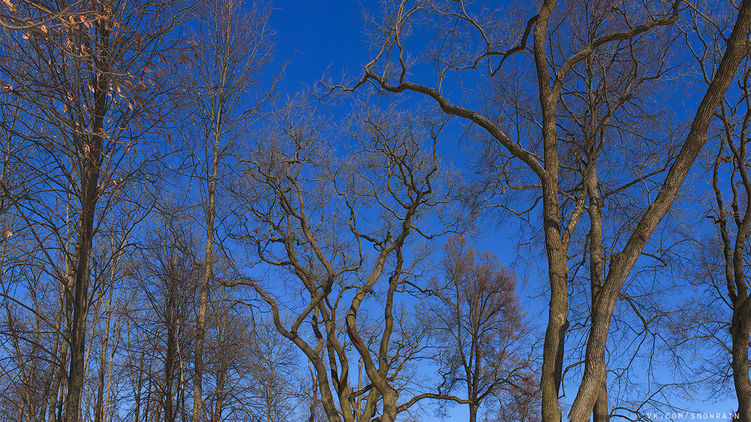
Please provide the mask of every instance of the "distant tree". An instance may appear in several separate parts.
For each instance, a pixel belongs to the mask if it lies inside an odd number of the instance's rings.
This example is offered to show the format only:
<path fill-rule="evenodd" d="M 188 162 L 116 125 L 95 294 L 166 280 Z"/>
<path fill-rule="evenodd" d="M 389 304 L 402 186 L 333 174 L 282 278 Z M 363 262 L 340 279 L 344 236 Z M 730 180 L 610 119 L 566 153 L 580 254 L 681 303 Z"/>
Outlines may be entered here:
<path fill-rule="evenodd" d="M 508 408 L 515 397 L 535 396 L 535 384 L 531 383 L 533 371 L 532 351 L 524 337 L 526 332 L 515 291 L 515 282 L 510 272 L 499 264 L 497 257 L 487 252 L 477 256 L 464 237 L 453 237 L 446 243 L 443 264 L 446 277 L 435 282 L 431 288 L 438 302 L 429 308 L 438 338 L 440 371 L 446 382 L 445 391 L 466 388 L 470 422 L 476 422 L 480 405 L 495 401 L 503 408 Z"/>
<path fill-rule="evenodd" d="M 186 223 L 186 218 L 173 210 L 163 212 L 152 232 L 147 234 L 134 258 L 134 279 L 141 294 L 142 305 L 141 322 L 148 331 L 153 371 L 149 374 L 158 387 L 153 409 L 162 416 L 165 422 L 183 420 L 180 409 L 185 396 L 185 345 L 192 332 L 190 325 L 192 311 L 195 305 L 195 296 L 202 274 L 202 263 L 195 258 L 200 249 L 199 242 Z"/>
<path fill-rule="evenodd" d="M 248 402 L 251 406 L 253 419 L 264 422 L 282 422 L 293 419 L 296 415 L 296 408 L 299 403 L 296 381 L 294 376 L 296 372 L 302 372 L 303 361 L 299 357 L 294 346 L 277 331 L 272 321 L 256 320 L 251 332 L 252 343 L 248 349 L 248 355 L 251 360 L 249 378 L 250 383 L 247 394 Z M 302 417 L 305 408 L 301 408 L 297 416 Z"/>

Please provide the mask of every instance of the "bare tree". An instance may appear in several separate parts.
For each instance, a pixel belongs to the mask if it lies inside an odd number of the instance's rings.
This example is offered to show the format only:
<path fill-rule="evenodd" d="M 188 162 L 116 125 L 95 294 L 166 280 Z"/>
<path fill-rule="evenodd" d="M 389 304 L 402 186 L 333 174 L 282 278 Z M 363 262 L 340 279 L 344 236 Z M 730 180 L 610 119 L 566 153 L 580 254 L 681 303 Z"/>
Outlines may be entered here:
<path fill-rule="evenodd" d="M 301 369 L 302 363 L 293 345 L 276 330 L 272 321 L 268 321 L 256 319 L 251 334 L 252 343 L 246 352 L 252 361 L 248 368 L 252 371 L 249 375 L 251 385 L 249 386 L 247 396 L 253 408 L 252 412 L 254 420 L 266 422 L 280 422 L 293 419 L 295 415 L 295 408 L 298 403 L 297 390 L 294 374 Z"/>
<path fill-rule="evenodd" d="M 749 377 L 749 342 L 751 335 L 751 297 L 746 279 L 748 249 L 747 242 L 751 217 L 748 213 L 751 195 L 751 180 L 748 176 L 749 162 L 747 155 L 747 132 L 751 116 L 751 103 L 748 97 L 751 74 L 748 63 L 744 61 L 744 73 L 737 83 L 738 94 L 725 100 L 716 115 L 717 121 L 715 157 L 711 168 L 714 205 L 710 210 L 709 216 L 715 224 L 716 234 L 710 241 L 701 243 L 703 263 L 698 279 L 708 287 L 711 297 L 719 296 L 722 300 L 717 305 L 722 306 L 722 302 L 731 309 L 730 320 L 723 321 L 719 315 L 713 315 L 699 320 L 699 336 L 716 341 L 730 356 L 730 370 L 738 403 L 738 419 L 744 421 L 751 420 L 751 381 Z M 722 320 L 721 330 L 717 332 L 710 327 Z M 682 333 L 682 338 L 691 341 L 686 332 Z M 729 340 L 721 334 L 729 331 Z"/>
<path fill-rule="evenodd" d="M 228 151 L 237 137 L 243 134 L 256 115 L 263 101 L 263 95 L 255 100 L 248 99 L 261 67 L 269 60 L 270 52 L 269 30 L 267 26 L 268 12 L 255 4 L 246 12 L 242 2 L 223 0 L 209 3 L 199 11 L 197 22 L 199 29 L 196 37 L 201 43 L 193 41 L 192 57 L 188 62 L 178 101 L 180 108 L 186 119 L 185 127 L 181 128 L 191 157 L 197 163 L 195 178 L 201 191 L 201 205 L 206 235 L 204 257 L 204 270 L 198 309 L 194 362 L 193 422 L 201 421 L 203 413 L 203 381 L 204 369 L 203 356 L 207 308 L 215 258 L 217 223 L 217 193 Z"/>
<path fill-rule="evenodd" d="M 180 374 L 180 367 L 184 358 L 180 350 L 181 339 L 186 338 L 190 332 L 189 325 L 190 310 L 194 304 L 194 293 L 202 274 L 202 264 L 194 259 L 198 250 L 198 240 L 192 236 L 185 223 L 185 219 L 168 211 L 158 224 L 155 231 L 139 251 L 135 275 L 147 300 L 149 313 L 156 317 L 154 339 L 157 343 L 155 352 L 163 351 L 163 356 L 159 358 L 162 373 L 159 380 L 159 412 L 163 415 L 165 421 L 179 421 L 179 398 L 184 389 Z"/>
<path fill-rule="evenodd" d="M 66 18 L 53 25 L 33 25 L 28 30 L 10 31 L 3 38 L 0 69 L 6 82 L 5 90 L 19 100 L 18 105 L 26 125 L 12 129 L 14 136 L 30 155 L 25 163 L 33 174 L 37 188 L 34 203 L 14 203 L 14 210 L 28 222 L 46 220 L 32 229 L 41 250 L 62 252 L 62 263 L 48 254 L 50 270 L 61 283 L 63 291 L 68 370 L 65 394 L 65 421 L 79 421 L 85 380 L 87 348 L 87 322 L 90 303 L 93 251 L 104 220 L 122 193 L 121 189 L 132 174 L 135 148 L 140 141 L 139 136 L 151 129 L 165 72 L 169 67 L 169 59 L 157 54 L 162 47 L 164 38 L 182 12 L 180 2 L 145 2 L 137 7 L 122 7 L 119 1 L 79 2 L 63 7 Z M 15 13 L 34 15 L 38 13 L 39 2 L 6 3 L 19 8 Z M 79 14 L 85 14 L 93 19 L 74 19 Z M 63 9 L 54 9 L 48 12 L 56 16 Z"/>
<path fill-rule="evenodd" d="M 662 341 L 662 322 L 682 323 L 654 300 L 663 292 L 644 292 L 644 273 L 667 263 L 665 241 L 678 235 L 653 233 L 673 229 L 670 209 L 712 130 L 714 240 L 706 257 L 705 284 L 732 314 L 727 320 L 701 321 L 698 337 L 713 337 L 733 361 L 710 376 L 734 378 L 741 420 L 751 420 L 749 361 L 751 298 L 745 278 L 751 190 L 746 153 L 750 100 L 748 64 L 739 79 L 736 71 L 748 54 L 751 0 L 716 5 L 717 12 L 692 1 L 550 0 L 514 8 L 464 0 L 386 1 L 383 19 L 374 19 L 376 55 L 348 90 L 371 88 L 382 94 L 414 93 L 436 106 L 417 113 L 375 95 L 341 123 L 319 103 L 292 100 L 266 120 L 266 103 L 276 87 L 261 85 L 272 47 L 268 8 L 236 1 L 2 0 L 0 5 L 0 385 L 0 411 L 14 421 L 213 420 L 393 421 L 410 418 L 432 401 L 468 405 L 473 422 L 482 408 L 486 418 L 536 420 L 539 404 L 545 422 L 559 422 L 564 408 L 570 420 L 604 422 L 613 417 L 641 418 L 665 384 L 630 391 L 636 359 L 654 359 L 646 348 Z M 442 237 L 467 231 L 479 214 L 486 219 L 515 214 L 531 222 L 532 242 L 544 242 L 547 277 L 539 295 L 550 294 L 538 390 L 532 386 L 537 372 L 511 276 L 492 255 L 477 256 L 460 236 L 448 242 L 444 276 L 433 280 L 430 256 Z M 480 171 L 471 187 L 442 155 L 447 124 L 467 122 L 466 139 L 481 141 Z M 653 106 L 653 99 L 697 76 L 704 85 L 696 111 L 683 125 L 665 122 L 671 106 Z M 439 371 L 426 373 L 439 348 Z M 710 332 L 710 327 L 727 327 L 727 335 Z M 181 22 L 189 40 L 173 31 Z M 245 246 L 246 260 L 234 259 Z M 424 58 L 430 66 L 412 66 Z"/>
<path fill-rule="evenodd" d="M 355 132 L 350 159 L 340 162 L 322 151 L 316 124 L 304 126 L 297 119 L 283 120 L 283 130 L 246 159 L 248 163 L 241 198 L 252 199 L 242 211 L 248 217 L 242 237 L 263 262 L 280 270 L 283 277 L 290 277 L 295 294 L 280 296 L 264 280 L 240 279 L 231 283 L 250 285 L 270 307 L 276 329 L 299 348 L 310 363 L 326 415 L 333 421 L 393 421 L 398 413 L 408 409 L 422 399 L 437 397 L 435 393 L 418 394 L 399 404 L 404 373 L 423 348 L 426 334 L 405 331 L 407 314 L 399 311 L 400 293 L 420 283 L 410 275 L 415 262 L 408 258 L 419 252 L 409 240 L 413 236 L 435 237 L 420 222 L 439 217 L 439 232 L 453 229 L 448 216 L 440 212 L 455 194 L 450 186 L 440 182 L 440 163 L 435 151 L 435 143 L 442 124 L 396 114 L 366 113 Z M 366 378 L 360 388 L 352 378 L 350 361 L 357 359 Z M 378 313 L 378 325 L 366 323 Z M 297 106 L 289 109 L 303 114 L 304 108 Z"/>
<path fill-rule="evenodd" d="M 7 31 L 26 31 L 34 29 L 45 31 L 54 26 L 64 24 L 68 22 L 95 22 L 96 14 L 81 7 L 85 1 L 74 1 L 61 7 L 56 7 L 45 2 L 32 0 L 4 0 L 0 8 L 0 27 Z"/>
<path fill-rule="evenodd" d="M 431 287 L 439 303 L 429 308 L 433 319 L 438 322 L 435 327 L 440 339 L 439 343 L 441 372 L 447 383 L 445 387 L 448 392 L 464 385 L 469 409 L 469 421 L 476 422 L 480 405 L 495 401 L 503 408 L 509 409 L 516 398 L 535 395 L 535 386 L 528 382 L 533 379 L 531 349 L 523 337 L 527 331 L 523 326 L 522 315 L 515 293 L 515 283 L 509 271 L 500 265 L 496 256 L 486 253 L 476 255 L 463 237 L 453 237 L 446 243 L 443 264 L 445 271 L 445 281 L 437 282 Z"/>
<path fill-rule="evenodd" d="M 539 181 L 538 187 L 541 191 L 541 226 L 544 232 L 551 300 L 548 310 L 548 324 L 545 336 L 541 382 L 543 421 L 557 421 L 561 419 L 559 396 L 564 355 L 565 334 L 568 329 L 568 263 L 569 247 L 588 194 L 584 188 L 574 201 L 575 207 L 571 210 L 562 209 L 561 203 L 566 193 L 562 186 L 561 171 L 566 166 L 558 124 L 558 110 L 563 90 L 573 69 L 583 63 L 599 49 L 644 36 L 677 22 L 682 2 L 677 1 L 653 11 L 647 3 L 638 13 L 626 5 L 599 7 L 591 18 L 602 20 L 606 25 L 581 47 L 573 46 L 570 51 L 552 50 L 549 41 L 562 27 L 556 12 L 561 13 L 557 0 L 545 1 L 527 22 L 511 32 L 512 38 L 502 38 L 510 32 L 499 29 L 489 12 L 482 10 L 471 10 L 469 2 L 400 2 L 385 12 L 386 19 L 379 26 L 381 36 L 376 57 L 366 65 L 364 75 L 356 86 L 371 83 L 379 89 L 393 93 L 416 92 L 434 100 L 445 113 L 465 119 L 477 127 L 528 169 Z M 582 379 L 568 417 L 576 421 L 587 420 L 598 402 L 606 380 L 605 347 L 615 306 L 623 286 L 652 234 L 672 204 L 693 162 L 706 141 L 709 124 L 746 52 L 745 42 L 751 22 L 751 4 L 743 2 L 737 10 L 736 20 L 720 61 L 691 123 L 689 132 L 659 187 L 657 195 L 637 218 L 627 237 L 611 255 L 609 265 L 592 303 Z M 536 120 L 541 135 L 541 145 L 533 143 L 527 146 L 506 131 L 507 121 L 494 119 L 487 113 L 460 105 L 450 97 L 450 90 L 442 88 L 445 78 L 476 70 L 489 79 L 499 76 L 519 52 L 529 52 L 539 107 Z M 436 85 L 419 83 L 408 80 L 408 33 L 420 17 L 426 17 L 422 21 L 448 28 L 432 55 L 438 70 Z M 530 34 L 532 38 L 531 52 L 526 48 Z M 466 40 L 476 40 L 477 44 L 467 45 Z"/>

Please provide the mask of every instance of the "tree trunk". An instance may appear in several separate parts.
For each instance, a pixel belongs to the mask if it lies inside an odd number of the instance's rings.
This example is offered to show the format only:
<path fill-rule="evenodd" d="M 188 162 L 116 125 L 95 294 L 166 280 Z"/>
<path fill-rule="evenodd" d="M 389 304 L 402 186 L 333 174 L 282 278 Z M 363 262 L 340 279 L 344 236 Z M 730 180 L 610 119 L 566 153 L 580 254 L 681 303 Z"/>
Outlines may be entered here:
<path fill-rule="evenodd" d="M 200 422 L 202 413 L 202 379 L 204 370 L 203 359 L 203 354 L 205 334 L 205 323 L 209 289 L 213 271 L 214 222 L 215 218 L 215 201 L 219 163 L 222 115 L 223 111 L 220 106 L 215 115 L 212 163 L 207 183 L 207 198 L 208 202 L 205 207 L 206 227 L 206 237 L 204 263 L 204 273 L 200 293 L 199 312 L 197 322 L 195 356 L 194 402 L 192 422 Z M 220 86 L 219 96 L 222 96 L 223 87 Z"/>
<path fill-rule="evenodd" d="M 201 286 L 198 317 L 196 323 L 196 338 L 194 364 L 194 380 L 193 403 L 192 422 L 200 422 L 202 417 L 203 399 L 202 380 L 204 369 L 203 358 L 203 354 L 205 331 L 205 324 L 208 296 L 208 284 L 205 279 Z"/>
<path fill-rule="evenodd" d="M 177 419 L 175 410 L 174 391 L 174 378 L 177 350 L 177 310 L 178 280 L 171 279 L 168 301 L 166 307 L 167 340 L 164 373 L 164 380 L 165 384 L 164 395 L 164 418 L 165 422 L 173 422 Z"/>
<path fill-rule="evenodd" d="M 80 409 L 85 373 L 86 323 L 88 307 L 89 265 L 93 238 L 93 225 L 98 193 L 99 166 L 95 163 L 90 163 L 86 167 L 82 197 L 82 214 L 74 261 L 75 275 L 72 296 L 72 323 L 70 339 L 70 365 L 68 375 L 67 393 L 65 402 L 66 406 L 65 422 L 78 422 L 80 417 Z M 101 154 L 101 140 L 97 149 Z"/>
<path fill-rule="evenodd" d="M 593 422 L 607 422 L 609 419 L 609 414 L 607 398 L 607 383 L 605 379 L 603 381 L 602 388 L 595 404 L 593 412 Z"/>
<path fill-rule="evenodd" d="M 475 403 L 474 402 L 469 404 L 469 422 L 476 422 L 477 418 L 478 408 L 479 406 Z"/>
<path fill-rule="evenodd" d="M 383 392 L 382 396 L 383 400 L 383 413 L 380 419 L 383 422 L 393 422 L 396 420 L 397 410 L 397 406 L 398 394 L 396 390 L 390 389 L 390 390 Z"/>
<path fill-rule="evenodd" d="M 104 402 L 105 380 L 108 364 L 107 359 L 110 331 L 112 295 L 115 286 L 110 286 L 107 303 L 105 311 L 105 330 L 102 341 L 101 346 L 99 367 L 97 391 L 95 406 L 95 415 L 94 422 L 103 422 L 104 418 Z M 111 277 L 111 282 L 114 278 L 115 272 L 115 266 L 113 265 Z"/>
<path fill-rule="evenodd" d="M 589 196 L 589 205 L 588 212 L 590 219 L 590 276 L 591 300 L 593 304 L 597 301 L 603 284 L 604 272 L 605 267 L 602 251 L 602 232 L 601 213 L 602 207 L 601 200 L 598 189 L 598 182 L 597 171 L 594 161 L 597 157 L 588 157 L 592 167 L 588 175 L 585 175 L 586 188 Z M 593 422 L 607 422 L 609 418 L 608 404 L 607 399 L 607 373 L 604 361 L 602 364 L 602 378 L 600 390 L 593 411 Z"/>
<path fill-rule="evenodd" d="M 141 407 L 141 399 L 143 384 L 144 364 L 144 360 L 145 350 L 142 344 L 139 360 L 139 364 L 137 370 L 137 379 L 136 384 L 134 390 L 134 399 L 135 403 L 134 416 L 134 422 L 139 422 L 140 413 Z"/>
<path fill-rule="evenodd" d="M 215 408 L 213 413 L 212 422 L 221 422 L 224 404 L 224 392 L 226 376 L 226 369 L 219 367 L 216 378 L 215 404 Z"/>
<path fill-rule="evenodd" d="M 548 33 L 548 22 L 556 5 L 556 0 L 545 0 L 540 8 L 534 31 L 534 43 L 533 48 L 542 117 L 542 132 L 544 147 L 544 174 L 542 178 L 543 226 L 548 264 L 548 275 L 551 290 L 547 325 L 543 348 L 543 361 L 541 378 L 542 400 L 542 418 L 544 422 L 561 422 L 561 415 L 558 400 L 562 369 L 565 340 L 565 333 L 568 327 L 567 312 L 567 255 L 566 246 L 562 241 L 559 217 L 559 191 L 558 174 L 559 168 L 556 125 L 556 100 L 550 85 L 550 76 L 545 44 Z"/>
<path fill-rule="evenodd" d="M 152 407 L 152 402 L 153 381 L 150 375 L 148 378 L 148 385 L 147 390 L 145 407 L 143 421 L 145 422 L 149 422 L 149 418 L 151 413 Z M 149 367 L 149 372 L 151 372 L 151 364 Z"/>
<path fill-rule="evenodd" d="M 733 318 L 731 327 L 732 347 L 732 361 L 733 377 L 738 403 L 738 422 L 751 422 L 751 381 L 749 378 L 749 362 L 748 351 L 749 337 L 751 333 L 751 300 L 739 298 L 733 312 Z"/>
<path fill-rule="evenodd" d="M 82 164 L 81 185 L 81 214 L 74 258 L 74 282 L 72 294 L 73 314 L 70 341 L 70 367 L 68 375 L 68 389 L 66 399 L 66 422 L 79 422 L 81 408 L 81 400 L 85 375 L 85 366 L 86 324 L 88 308 L 88 293 L 90 273 L 89 265 L 94 235 L 93 228 L 99 193 L 99 183 L 104 131 L 104 119 L 108 108 L 107 99 L 109 88 L 108 66 L 109 32 L 105 23 L 96 23 L 99 33 L 97 54 L 99 62 L 91 72 L 96 74 L 93 90 L 94 101 L 89 132 L 74 137 L 78 144 L 78 157 Z"/>

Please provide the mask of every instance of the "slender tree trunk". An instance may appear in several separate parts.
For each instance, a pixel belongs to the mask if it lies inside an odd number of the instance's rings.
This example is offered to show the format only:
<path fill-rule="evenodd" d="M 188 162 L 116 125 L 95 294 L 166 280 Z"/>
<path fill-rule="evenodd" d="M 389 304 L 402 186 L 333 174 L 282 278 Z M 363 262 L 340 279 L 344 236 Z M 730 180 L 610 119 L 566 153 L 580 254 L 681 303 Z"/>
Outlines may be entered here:
<path fill-rule="evenodd" d="M 177 351 L 177 329 L 176 325 L 177 315 L 177 299 L 178 291 L 177 280 L 170 280 L 171 284 L 166 309 L 167 338 L 166 349 L 165 364 L 163 373 L 165 385 L 163 404 L 164 408 L 164 418 L 165 422 L 176 422 L 176 416 L 175 407 L 174 376 Z"/>
<path fill-rule="evenodd" d="M 200 422 L 202 417 L 203 399 L 202 381 L 204 369 L 203 358 L 203 354 L 205 331 L 205 324 L 208 296 L 208 283 L 205 279 L 201 286 L 199 305 L 199 311 L 196 326 L 196 335 L 194 363 L 194 379 L 193 402 L 192 422 Z"/>
<path fill-rule="evenodd" d="M 751 381 L 749 378 L 749 361 L 748 352 L 749 338 L 751 334 L 751 300 L 739 298 L 733 312 L 733 318 L 731 327 L 732 347 L 732 360 L 733 378 L 736 394 L 738 401 L 738 422 L 751 422 Z"/>
<path fill-rule="evenodd" d="M 212 422 L 221 422 L 224 404 L 224 394 L 226 375 L 226 370 L 223 368 L 218 368 L 216 379 L 215 406 L 212 419 Z"/>
<path fill-rule="evenodd" d="M 189 83 L 199 89 L 190 92 L 198 95 L 186 101 L 193 109 L 191 118 L 199 119 L 203 135 L 196 146 L 201 149 L 210 144 L 214 150 L 202 160 L 201 167 L 205 173 L 200 176 L 200 185 L 206 187 L 206 200 L 204 204 L 205 232 L 204 269 L 199 298 L 194 353 L 194 372 L 192 422 L 199 422 L 205 413 L 212 413 L 211 409 L 203 411 L 204 342 L 205 344 L 207 310 L 214 274 L 214 254 L 216 223 L 216 201 L 219 169 L 225 152 L 234 138 L 233 128 L 240 128 L 254 111 L 250 109 L 234 114 L 244 106 L 240 98 L 244 98 L 251 83 L 250 76 L 256 73 L 256 67 L 265 61 L 266 53 L 259 54 L 259 49 L 265 49 L 265 14 L 258 15 L 242 13 L 238 1 L 216 0 L 205 4 L 209 9 L 201 23 L 207 27 L 206 44 L 208 48 L 199 52 L 204 55 L 194 69 L 197 73 Z M 255 26 L 263 21 L 261 27 Z"/>
<path fill-rule="evenodd" d="M 58 308 L 56 312 L 55 323 L 55 329 L 56 333 L 51 355 L 56 363 L 51 364 L 48 374 L 48 380 L 45 385 L 45 393 L 43 397 L 39 414 L 40 420 L 47 420 L 51 422 L 55 420 L 54 416 L 59 388 L 60 380 L 64 377 L 64 372 L 67 348 L 67 344 L 61 334 L 64 328 L 62 322 L 65 307 L 64 302 L 64 291 L 59 296 Z"/>
<path fill-rule="evenodd" d="M 597 157 L 590 157 L 592 167 L 589 175 L 585 175 L 586 183 L 589 199 L 589 206 L 588 211 L 590 219 L 590 245 L 589 249 L 590 259 L 590 278 L 591 298 L 592 304 L 596 302 L 602 288 L 604 275 L 604 259 L 602 253 L 602 235 L 601 212 L 602 208 L 601 200 L 598 189 L 598 178 L 594 161 Z M 593 422 L 607 422 L 609 418 L 608 404 L 607 399 L 607 373 L 604 361 L 603 363 L 602 380 L 599 394 L 593 410 Z"/>
<path fill-rule="evenodd" d="M 111 398 L 113 370 L 114 366 L 115 355 L 117 351 L 119 342 L 118 341 L 120 331 L 122 327 L 122 319 L 119 319 L 115 324 L 113 329 L 114 333 L 114 338 L 110 349 L 107 372 L 107 377 L 103 408 L 103 413 L 104 421 L 111 420 L 110 402 Z M 111 317 L 111 312 L 108 318 L 109 320 Z"/>
<path fill-rule="evenodd" d="M 213 123 L 214 131 L 213 153 L 209 177 L 207 182 L 207 203 L 205 207 L 206 227 L 206 236 L 204 270 L 203 280 L 201 286 L 196 336 L 195 357 L 194 405 L 193 409 L 192 422 L 199 422 L 202 414 L 202 379 L 204 370 L 203 359 L 203 353 L 205 337 L 205 323 L 209 289 L 213 271 L 214 224 L 216 207 L 215 202 L 219 162 L 222 118 L 222 109 L 220 104 Z M 224 90 L 220 87 L 219 97 L 221 98 Z"/>
<path fill-rule="evenodd" d="M 104 119 L 107 111 L 107 96 L 109 89 L 109 78 L 107 72 L 109 41 L 109 31 L 105 22 L 95 24 L 98 30 L 98 57 L 100 62 L 94 70 L 96 78 L 93 83 L 94 101 L 89 132 L 74 137 L 78 143 L 79 159 L 82 163 L 81 186 L 81 215 L 74 259 L 74 282 L 72 296 L 73 308 L 70 355 L 70 367 L 68 375 L 68 389 L 66 399 L 66 422 L 78 422 L 81 415 L 81 403 L 85 374 L 86 323 L 88 310 L 89 264 L 92 249 L 94 220 L 99 196 L 99 181 L 102 156 Z"/>
<path fill-rule="evenodd" d="M 104 340 L 102 342 L 102 348 L 100 357 L 99 366 L 96 398 L 95 399 L 95 411 L 94 422 L 103 422 L 103 409 L 105 377 L 107 365 L 107 339 L 109 328 L 109 326 L 107 326 Z"/>
<path fill-rule="evenodd" d="M 20 381 L 16 381 L 19 397 L 16 410 L 17 414 L 16 416 L 17 422 L 21 422 L 24 416 L 31 411 L 31 406 L 29 393 L 30 377 L 30 371 L 26 362 L 27 356 L 20 346 L 19 335 L 16 326 L 16 319 L 14 318 L 10 307 L 6 305 L 6 310 L 8 325 L 8 330 L 11 334 L 11 342 L 13 345 L 13 351 L 16 363 L 18 367 Z"/>
<path fill-rule="evenodd" d="M 144 363 L 144 357 L 145 353 L 144 346 L 142 346 L 140 353 L 137 371 L 137 379 L 135 387 L 134 396 L 135 405 L 134 412 L 134 422 L 139 422 L 140 413 L 141 407 L 141 403 L 143 383 Z"/>
<path fill-rule="evenodd" d="M 313 397 L 312 398 L 310 402 L 309 409 L 309 413 L 308 422 L 315 422 L 316 409 L 317 405 L 317 389 L 314 389 Z"/>
<path fill-rule="evenodd" d="M 104 418 L 104 412 L 105 376 L 107 372 L 108 364 L 107 358 L 110 332 L 112 296 L 114 288 L 111 284 L 108 296 L 105 311 L 105 326 L 101 346 L 99 367 L 97 391 L 95 406 L 95 413 L 94 422 L 103 422 Z M 110 283 L 114 280 L 116 266 L 113 265 L 110 277 Z"/>
<path fill-rule="evenodd" d="M 62 396 L 64 393 L 64 385 L 63 381 L 66 375 L 65 370 L 68 357 L 68 342 L 64 340 L 61 340 L 60 351 L 57 357 L 57 361 L 59 364 L 54 370 L 53 379 L 51 385 L 49 402 L 48 407 L 48 415 L 47 417 L 50 422 L 61 420 L 62 416 Z M 66 327 L 70 324 L 66 322 Z M 62 337 L 62 333 L 57 335 Z M 64 307 L 66 305 L 62 304 L 60 305 Z"/>
<path fill-rule="evenodd" d="M 153 385 L 153 380 L 149 376 L 148 383 L 144 415 L 143 420 L 144 422 L 148 422 L 151 414 L 153 401 L 152 399 Z M 151 373 L 151 363 L 149 366 L 149 373 Z"/>

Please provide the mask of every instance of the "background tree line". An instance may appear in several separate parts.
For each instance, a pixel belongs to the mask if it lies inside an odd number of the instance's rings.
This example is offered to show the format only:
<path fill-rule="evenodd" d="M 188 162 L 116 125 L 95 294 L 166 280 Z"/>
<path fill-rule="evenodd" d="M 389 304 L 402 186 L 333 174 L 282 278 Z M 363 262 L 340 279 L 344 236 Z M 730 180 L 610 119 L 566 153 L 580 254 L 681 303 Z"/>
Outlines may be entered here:
<path fill-rule="evenodd" d="M 403 0 L 363 6 L 373 56 L 356 77 L 294 93 L 283 92 L 285 51 L 274 52 L 273 5 L 229 0 L 4 0 L 0 6 L 0 134 L 3 149 L 0 189 L 0 413 L 12 421 L 319 421 L 430 420 L 465 406 L 469 420 L 648 420 L 656 413 L 680 410 L 685 397 L 736 395 L 739 420 L 751 421 L 749 362 L 751 304 L 747 281 L 751 193 L 747 145 L 751 2 L 569 0 L 491 4 L 458 0 Z M 472 246 L 483 243 L 516 260 L 519 278 L 494 254 Z"/>

